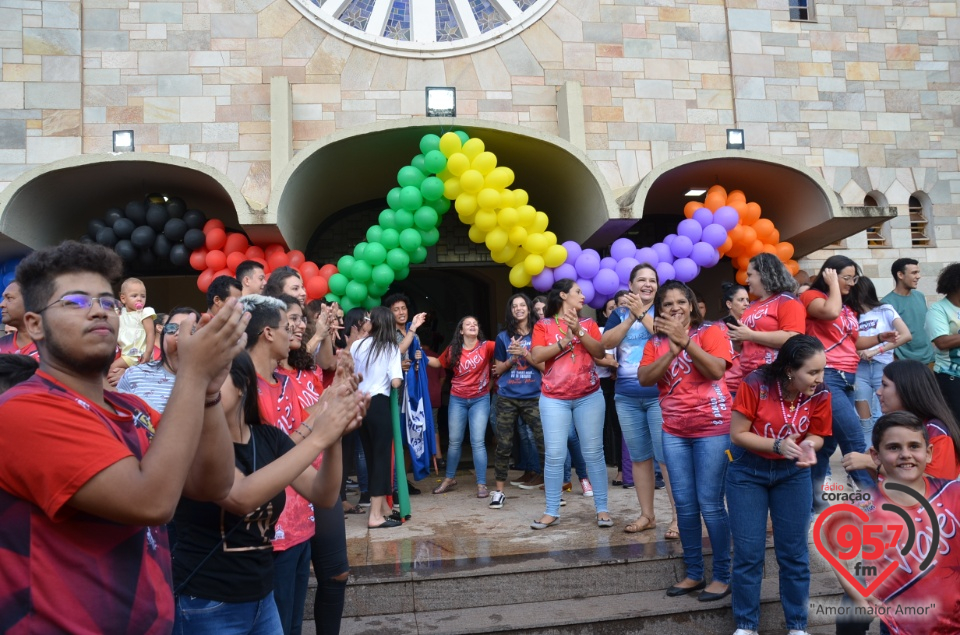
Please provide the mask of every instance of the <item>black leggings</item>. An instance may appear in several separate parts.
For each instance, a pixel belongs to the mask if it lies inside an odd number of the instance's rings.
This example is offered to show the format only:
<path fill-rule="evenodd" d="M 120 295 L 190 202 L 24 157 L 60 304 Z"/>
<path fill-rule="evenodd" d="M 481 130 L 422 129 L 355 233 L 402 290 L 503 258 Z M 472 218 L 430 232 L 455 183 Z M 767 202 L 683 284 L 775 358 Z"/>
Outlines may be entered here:
<path fill-rule="evenodd" d="M 393 445 L 393 433 L 390 406 L 390 397 L 383 395 L 374 395 L 360 429 L 360 436 L 368 468 L 369 492 L 371 496 L 386 496 L 392 493 L 391 463 L 391 452 Z"/>
<path fill-rule="evenodd" d="M 316 530 L 311 542 L 311 558 L 317 583 L 314 605 L 314 618 L 317 635 L 339 635 L 344 604 L 346 580 L 333 579 L 349 571 L 346 546 L 344 515 L 339 501 L 334 507 L 327 509 L 315 509 Z"/>

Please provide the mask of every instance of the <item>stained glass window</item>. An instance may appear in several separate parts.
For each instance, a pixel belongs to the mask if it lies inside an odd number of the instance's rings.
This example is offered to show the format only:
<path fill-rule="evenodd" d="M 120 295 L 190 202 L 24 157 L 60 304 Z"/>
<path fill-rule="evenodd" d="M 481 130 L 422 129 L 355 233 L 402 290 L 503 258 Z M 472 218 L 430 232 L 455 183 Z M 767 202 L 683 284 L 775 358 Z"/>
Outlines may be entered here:
<path fill-rule="evenodd" d="M 409 4 L 410 0 L 393 0 L 392 5 L 389 10 L 385 28 L 382 36 L 395 40 L 406 41 L 410 41 L 410 13 Z"/>
<path fill-rule="evenodd" d="M 469 0 L 469 4 L 481 33 L 485 33 L 505 24 L 507 20 L 505 16 L 488 0 Z"/>
<path fill-rule="evenodd" d="M 463 35 L 455 13 L 451 5 L 450 0 L 436 0 L 435 4 L 436 20 L 436 40 L 439 42 L 447 42 L 462 39 Z"/>
<path fill-rule="evenodd" d="M 366 29 L 369 19 L 377 0 L 351 0 L 338 17 L 340 21 L 349 26 L 362 31 Z"/>
<path fill-rule="evenodd" d="M 516 5 L 522 10 L 520 11 L 525 11 L 535 4 L 537 0 L 513 0 Z"/>

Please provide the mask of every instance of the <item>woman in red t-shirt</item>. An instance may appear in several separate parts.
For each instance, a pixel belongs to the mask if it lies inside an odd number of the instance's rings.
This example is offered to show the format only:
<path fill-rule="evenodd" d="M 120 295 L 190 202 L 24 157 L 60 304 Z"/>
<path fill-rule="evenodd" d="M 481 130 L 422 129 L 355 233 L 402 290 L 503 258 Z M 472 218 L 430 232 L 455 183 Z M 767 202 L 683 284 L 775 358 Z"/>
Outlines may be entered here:
<path fill-rule="evenodd" d="M 579 438 L 588 476 L 593 488 L 593 496 L 598 526 L 605 528 L 613 525 L 607 506 L 607 477 L 602 438 L 605 415 L 605 405 L 594 361 L 605 356 L 598 324 L 592 319 L 578 316 L 584 304 L 584 296 L 578 284 L 570 279 L 561 279 L 554 284 L 547 297 L 543 318 L 535 324 L 532 336 L 531 360 L 535 364 L 544 364 L 539 402 L 545 447 L 544 480 L 546 507 L 545 514 L 531 524 L 532 529 L 542 529 L 558 523 L 564 462 L 567 454 L 567 440 L 574 426 Z"/>
<path fill-rule="evenodd" d="M 457 484 L 455 478 L 466 429 L 469 424 L 471 449 L 476 476 L 478 498 L 487 498 L 489 494 L 486 486 L 487 454 L 485 436 L 490 410 L 490 378 L 494 357 L 495 341 L 485 341 L 477 319 L 472 316 L 465 316 L 458 323 L 453 341 L 439 357 L 426 357 L 431 368 L 444 368 L 452 370 L 451 389 L 448 410 L 449 441 L 446 460 L 446 476 L 442 484 L 433 490 L 433 494 L 441 494 L 454 488 Z"/>
<path fill-rule="evenodd" d="M 859 306 L 856 285 L 860 276 L 860 269 L 856 262 L 845 256 L 837 255 L 827 259 L 810 288 L 801 295 L 801 300 L 807 311 L 806 334 L 816 337 L 824 345 L 826 356 L 826 367 L 824 382 L 832 396 L 833 435 L 826 438 L 817 456 L 818 462 L 811 468 L 815 510 L 825 507 L 815 498 L 822 489 L 831 456 L 839 445 L 844 456 L 853 452 L 866 453 L 866 444 L 854 400 L 856 371 L 860 360 L 857 350 L 875 346 L 882 341 L 894 341 L 897 335 L 895 330 L 872 336 L 860 336 L 858 316 L 851 306 Z M 861 489 L 872 487 L 874 482 L 865 470 L 855 470 L 849 473 Z"/>
<path fill-rule="evenodd" d="M 731 398 L 723 377 L 731 362 L 731 346 L 721 323 L 704 323 L 693 292 L 683 283 L 671 281 L 661 286 L 655 298 L 655 336 L 647 342 L 638 372 L 639 383 L 644 386 L 658 385 L 663 416 L 663 449 L 671 480 L 687 577 L 666 591 L 668 596 L 675 597 L 706 588 L 699 598 L 702 602 L 718 600 L 729 595 L 730 563 L 730 536 L 727 514 L 723 499 L 723 482 L 727 462 L 725 452 L 728 448 Z M 702 552 L 701 515 L 714 549 L 712 583 L 706 585 Z"/>
<path fill-rule="evenodd" d="M 775 552 L 779 566 L 781 601 L 787 626 L 793 632 L 806 632 L 810 576 L 807 536 L 812 493 L 809 467 L 816 463 L 816 451 L 831 432 L 831 395 L 822 382 L 826 359 L 821 341 L 806 335 L 797 335 L 784 342 L 775 360 L 746 376 L 734 402 L 730 428 L 730 460 L 726 475 L 726 493 L 734 545 L 733 568 L 733 610 L 739 633 L 756 633 L 759 625 L 760 597 L 766 539 L 766 520 L 769 513 L 772 520 Z"/>

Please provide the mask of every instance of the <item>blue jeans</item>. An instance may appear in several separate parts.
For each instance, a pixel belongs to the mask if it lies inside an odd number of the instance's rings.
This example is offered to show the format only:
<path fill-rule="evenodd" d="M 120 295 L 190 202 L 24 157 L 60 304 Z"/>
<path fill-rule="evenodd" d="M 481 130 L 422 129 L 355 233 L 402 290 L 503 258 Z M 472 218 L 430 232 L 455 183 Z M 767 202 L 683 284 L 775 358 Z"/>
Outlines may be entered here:
<path fill-rule="evenodd" d="M 640 398 L 617 394 L 615 398 L 616 407 L 622 433 L 630 454 L 631 461 L 639 463 L 655 457 L 657 463 L 664 463 L 662 432 L 663 419 L 658 397 Z"/>
<path fill-rule="evenodd" d="M 838 445 L 844 455 L 853 452 L 866 453 L 866 447 L 862 428 L 854 404 L 855 375 L 827 368 L 824 375 L 824 382 L 831 394 L 832 422 L 832 436 L 825 437 L 823 446 L 817 454 L 817 463 L 811 469 L 813 496 L 820 496 L 830 460 Z M 861 490 L 873 487 L 874 483 L 867 470 L 857 470 L 849 473 Z"/>
<path fill-rule="evenodd" d="M 567 442 L 567 454 L 564 462 L 563 481 L 565 483 L 571 482 L 572 474 L 571 469 L 576 469 L 579 478 L 587 477 L 587 469 L 578 435 L 575 427 L 571 427 Z"/>
<path fill-rule="evenodd" d="M 174 631 L 175 635 L 276 635 L 282 632 L 281 624 L 272 592 L 261 600 L 238 603 L 221 602 L 185 595 L 176 596 Z"/>
<path fill-rule="evenodd" d="M 663 445 L 667 468 L 670 475 L 687 578 L 694 580 L 704 579 L 704 565 L 702 553 L 701 515 L 713 549 L 713 580 L 726 584 L 730 582 L 730 534 L 727 512 L 724 502 L 724 481 L 728 460 L 725 452 L 729 446 L 729 435 L 694 438 L 679 437 L 663 431 Z"/>
<path fill-rule="evenodd" d="M 800 512 L 811 507 L 811 475 L 809 469 L 797 467 L 793 461 L 768 459 L 731 444 L 730 451 L 734 459 L 726 469 L 726 493 L 734 545 L 732 593 L 734 618 L 738 629 L 758 630 L 760 615 L 760 594 L 763 575 L 766 539 L 766 522 L 768 509 L 772 520 L 775 553 L 779 567 L 779 589 L 787 630 L 806 630 L 810 580 L 807 534 L 809 526 L 809 515 Z"/>
<path fill-rule="evenodd" d="M 274 551 L 274 560 L 275 582 L 274 589 L 275 599 L 283 635 L 300 635 L 308 583 L 310 575 L 311 554 L 310 540 L 281 551 Z"/>
<path fill-rule="evenodd" d="M 605 406 L 602 393 L 598 391 L 578 399 L 566 400 L 553 399 L 545 396 L 540 396 L 540 410 L 544 434 L 545 456 L 544 474 L 546 505 L 545 515 L 559 517 L 563 465 L 571 429 L 575 429 L 582 449 L 588 476 L 594 488 L 594 504 L 597 513 L 607 512 L 607 487 L 606 468 L 602 446 Z"/>
<path fill-rule="evenodd" d="M 860 360 L 856 376 L 855 402 L 864 402 L 869 403 L 871 415 L 869 420 L 861 418 L 861 426 L 867 447 L 872 446 L 872 431 L 874 423 L 881 415 L 877 391 L 881 386 L 883 371 L 886 365 L 880 362 Z"/>
<path fill-rule="evenodd" d="M 542 473 L 542 467 L 540 463 L 540 459 L 532 429 L 520 417 L 517 424 L 520 438 L 519 449 L 520 456 L 518 466 L 522 470 L 531 472 Z"/>
<path fill-rule="evenodd" d="M 462 451 L 462 445 L 467 426 L 469 423 L 470 441 L 476 475 L 477 484 L 486 484 L 487 454 L 485 443 L 485 435 L 490 412 L 490 396 L 486 395 L 470 399 L 466 399 L 451 395 L 448 410 L 449 442 L 446 459 L 446 477 L 451 479 L 455 477 Z"/>

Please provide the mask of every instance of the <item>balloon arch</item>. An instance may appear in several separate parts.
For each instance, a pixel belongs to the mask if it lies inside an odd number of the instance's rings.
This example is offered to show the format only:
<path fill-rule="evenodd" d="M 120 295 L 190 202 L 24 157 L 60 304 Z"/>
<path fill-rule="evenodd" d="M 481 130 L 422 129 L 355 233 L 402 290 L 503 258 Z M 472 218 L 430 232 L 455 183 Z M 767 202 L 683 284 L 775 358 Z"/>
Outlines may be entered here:
<path fill-rule="evenodd" d="M 676 231 L 659 243 L 639 248 L 626 237 L 613 242 L 606 257 L 571 240 L 561 243 L 549 229 L 549 216 L 530 205 L 527 191 L 511 188 L 515 173 L 507 166 L 498 166 L 496 154 L 486 150 L 482 140 L 457 130 L 440 136 L 428 133 L 420 140 L 420 153 L 398 171 L 397 186 L 386 193 L 387 208 L 380 213 L 377 224 L 367 228 L 365 239 L 334 265 L 317 266 L 297 250 L 288 251 L 279 243 L 262 247 L 249 244 L 244 234 L 227 232 L 221 220 L 208 220 L 203 227 L 205 243 L 190 254 L 189 262 L 199 273 L 198 286 L 204 293 L 216 276 L 234 275 L 237 265 L 247 259 L 262 263 L 267 273 L 284 265 L 296 268 L 302 276 L 309 300 L 323 298 L 340 303 L 344 310 L 359 306 L 368 308 L 378 305 L 392 283 L 409 277 L 410 265 L 425 262 L 428 248 L 438 243 L 441 219 L 453 208 L 462 223 L 470 226 L 469 239 L 488 248 L 493 261 L 510 267 L 509 280 L 514 287 L 532 286 L 543 293 L 561 278 L 576 279 L 590 307 L 601 308 L 619 289 L 626 288 L 631 270 L 639 263 L 654 265 L 661 280 L 693 281 L 702 269 L 716 265 L 724 255 L 733 261 L 738 282 L 745 285 L 748 260 L 761 252 L 775 254 L 794 275 L 799 269 L 791 243 L 781 242 L 778 230 L 770 220 L 761 217 L 761 207 L 736 189 L 728 193 L 720 184 L 709 188 L 704 202 L 688 201 Z"/>

